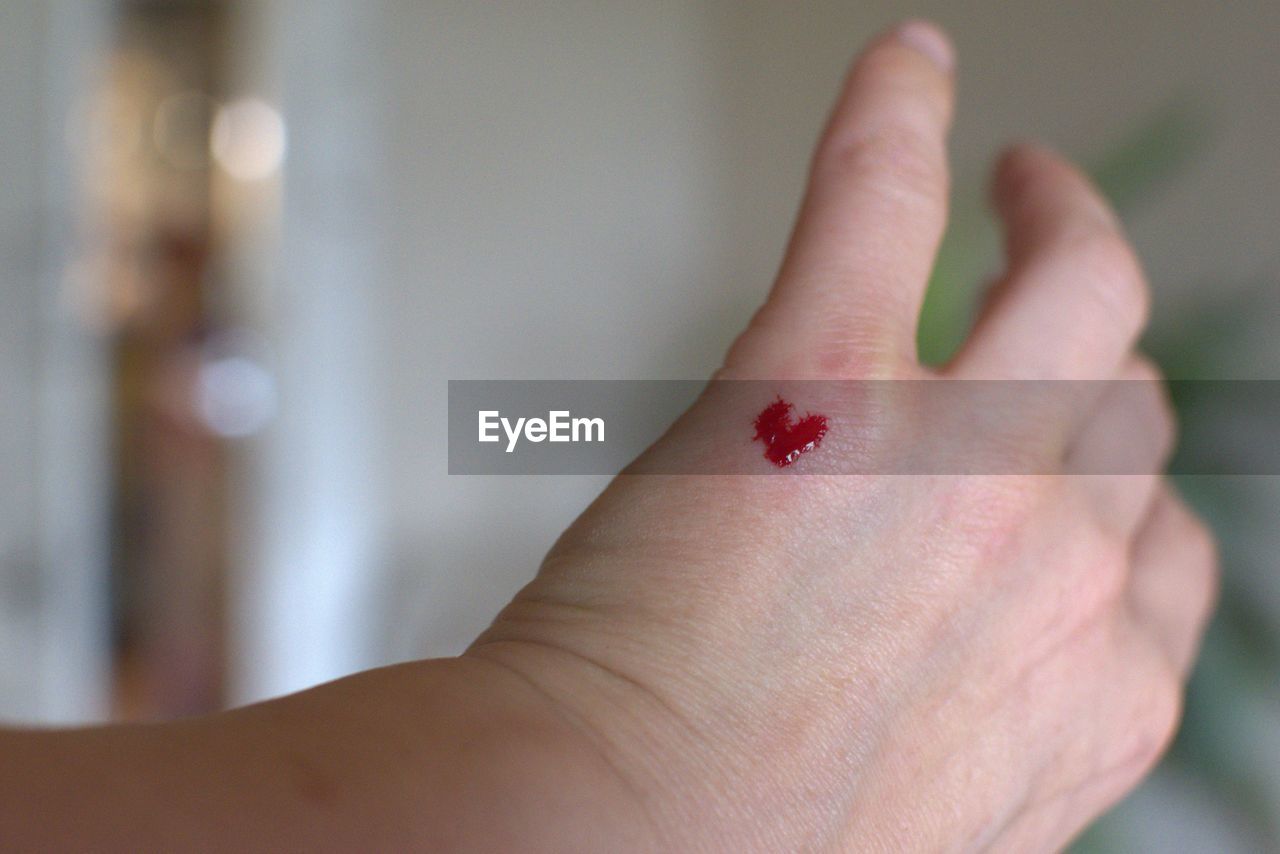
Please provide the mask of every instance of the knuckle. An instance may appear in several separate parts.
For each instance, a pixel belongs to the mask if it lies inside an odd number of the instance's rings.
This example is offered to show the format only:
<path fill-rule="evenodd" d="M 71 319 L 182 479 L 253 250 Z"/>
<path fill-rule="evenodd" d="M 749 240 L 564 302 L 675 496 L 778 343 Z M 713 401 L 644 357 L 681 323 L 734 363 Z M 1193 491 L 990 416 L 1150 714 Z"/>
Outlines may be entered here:
<path fill-rule="evenodd" d="M 1129 578 L 1130 550 L 1125 537 L 1099 523 L 1095 523 L 1095 557 L 1089 564 L 1080 585 L 1079 605 L 1088 615 L 1097 615 L 1110 610 L 1125 597 Z"/>
<path fill-rule="evenodd" d="M 1044 504 L 1052 499 L 1052 485 L 1048 478 L 1020 475 L 993 475 L 962 479 L 962 504 L 976 529 L 991 538 L 1001 540 L 1025 527 Z"/>
<path fill-rule="evenodd" d="M 1178 432 L 1177 414 L 1161 371 L 1153 361 L 1143 356 L 1138 356 L 1125 377 L 1138 385 L 1139 399 L 1145 414 L 1144 420 L 1150 432 L 1151 443 L 1158 449 L 1161 460 L 1167 458 L 1176 444 Z"/>
<path fill-rule="evenodd" d="M 922 206 L 938 206 L 945 200 L 948 180 L 941 140 L 930 136 L 906 121 L 889 124 L 875 131 L 846 138 L 836 137 L 825 147 L 818 160 L 818 176 L 820 180 L 833 179 L 856 183 L 873 193 L 894 201 L 904 201 Z"/>
<path fill-rule="evenodd" d="M 1129 776 L 1134 779 L 1142 777 L 1156 765 L 1174 740 L 1182 717 L 1184 701 L 1182 683 L 1171 667 L 1158 663 L 1131 687 L 1130 712 L 1118 720 L 1124 721 L 1113 736 L 1113 755 L 1120 757 L 1122 766 L 1129 769 Z"/>
<path fill-rule="evenodd" d="M 1152 384 L 1155 400 L 1154 405 L 1156 422 L 1162 457 L 1167 457 L 1173 450 L 1177 443 L 1179 428 L 1177 413 L 1162 378 L 1157 377 Z"/>
<path fill-rule="evenodd" d="M 1162 669 L 1149 685 L 1139 730 L 1139 740 L 1135 748 L 1141 762 L 1147 767 L 1153 766 L 1170 746 L 1178 729 L 1182 715 L 1184 698 L 1181 681 L 1172 670 Z"/>
<path fill-rule="evenodd" d="M 1217 541 L 1211 529 L 1199 517 L 1191 516 L 1185 549 L 1194 569 L 1193 582 L 1195 588 L 1191 593 L 1197 598 L 1199 607 L 1197 615 L 1201 621 L 1213 610 L 1217 600 L 1220 581 L 1220 560 Z"/>
<path fill-rule="evenodd" d="M 1163 373 L 1159 366 L 1154 360 L 1142 353 L 1136 353 L 1133 357 L 1129 378 L 1139 381 L 1159 384 L 1163 382 Z"/>
<path fill-rule="evenodd" d="M 1139 261 L 1133 249 L 1120 233 L 1108 227 L 1092 230 L 1074 240 L 1069 253 L 1070 261 L 1088 285 L 1090 294 L 1099 301 L 1103 310 L 1120 321 L 1127 330 L 1135 332 L 1144 326 L 1150 311 L 1151 296 Z"/>
<path fill-rule="evenodd" d="M 945 485 L 947 506 L 951 509 L 947 520 L 957 529 L 958 541 L 973 551 L 961 563 L 980 575 L 986 569 L 1002 566 L 1001 555 L 1016 543 L 1018 534 L 1033 514 L 1034 501 L 1023 479 L 1015 477 L 980 476 L 949 479 Z"/>
<path fill-rule="evenodd" d="M 1218 560 L 1218 545 L 1212 530 L 1204 521 L 1188 511 L 1187 518 L 1187 538 L 1186 549 L 1191 555 L 1196 564 L 1208 567 L 1216 567 Z"/>
<path fill-rule="evenodd" d="M 880 380 L 897 380 L 910 378 L 911 367 L 898 352 L 884 346 L 881 340 L 868 331 L 846 330 L 825 330 L 816 335 L 813 345 L 812 364 L 819 376 L 838 379 L 861 378 Z"/>
<path fill-rule="evenodd" d="M 1072 628 L 1091 623 L 1108 622 L 1119 610 L 1127 598 L 1132 560 L 1128 538 L 1114 526 L 1101 519 L 1090 509 L 1082 506 L 1071 512 L 1075 520 L 1070 545 L 1058 550 L 1050 559 L 1059 562 L 1054 574 L 1060 578 L 1052 587 L 1058 592 L 1059 619 L 1066 627 Z M 1062 499 L 1085 501 L 1081 496 Z"/>
<path fill-rule="evenodd" d="M 1177 443 L 1178 428 L 1176 418 L 1170 406 L 1157 401 L 1152 404 L 1153 413 L 1150 420 L 1150 443 L 1156 452 L 1156 460 L 1154 465 L 1144 473 L 1156 474 L 1164 468 Z"/>

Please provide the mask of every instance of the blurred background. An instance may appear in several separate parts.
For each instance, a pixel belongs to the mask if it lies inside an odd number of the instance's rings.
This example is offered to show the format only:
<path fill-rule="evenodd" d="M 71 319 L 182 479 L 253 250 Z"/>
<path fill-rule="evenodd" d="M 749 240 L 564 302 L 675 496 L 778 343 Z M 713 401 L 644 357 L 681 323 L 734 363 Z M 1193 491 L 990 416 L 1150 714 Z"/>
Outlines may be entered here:
<path fill-rule="evenodd" d="M 604 483 L 596 477 L 449 478 L 444 444 L 447 379 L 694 378 L 706 376 L 768 288 L 798 199 L 809 150 L 850 55 L 871 34 L 905 14 L 931 15 L 953 32 L 960 52 L 954 220 L 933 281 L 920 337 L 923 353 L 943 359 L 964 332 L 979 284 L 997 270 L 997 240 L 983 205 L 984 178 L 994 152 L 1009 139 L 1040 137 L 1087 164 L 1120 207 L 1158 295 L 1149 347 L 1173 378 L 1272 378 L 1280 365 L 1280 6 L 1272 2 L 927 2 L 698 0 L 469 3 L 408 0 L 0 0 L 0 590 L 0 720 L 49 723 L 164 719 L 277 695 L 380 663 L 459 652 L 534 571 L 546 547 Z M 1175 749 L 1154 778 L 1078 843 L 1081 851 L 1280 851 L 1280 486 L 1273 477 L 1200 477 L 1181 482 L 1223 538 L 1226 586 Z M 1184 419 L 1221 418 L 1181 399 Z"/>

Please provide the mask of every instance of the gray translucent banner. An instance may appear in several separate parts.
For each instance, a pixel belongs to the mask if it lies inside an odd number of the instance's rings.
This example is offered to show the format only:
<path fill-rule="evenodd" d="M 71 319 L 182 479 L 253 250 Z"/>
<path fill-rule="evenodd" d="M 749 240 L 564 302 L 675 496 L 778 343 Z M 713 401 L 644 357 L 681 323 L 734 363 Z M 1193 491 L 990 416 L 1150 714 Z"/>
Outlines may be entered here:
<path fill-rule="evenodd" d="M 1280 380 L 1119 381 L 641 381 L 488 381 L 449 381 L 449 474 L 732 474 L 1143 474 L 1163 468 L 1178 474 L 1280 475 Z M 1160 411 L 1171 397 L 1180 413 L 1179 442 L 1171 461 L 1159 453 Z M 647 451 L 668 430 L 673 440 Z"/>

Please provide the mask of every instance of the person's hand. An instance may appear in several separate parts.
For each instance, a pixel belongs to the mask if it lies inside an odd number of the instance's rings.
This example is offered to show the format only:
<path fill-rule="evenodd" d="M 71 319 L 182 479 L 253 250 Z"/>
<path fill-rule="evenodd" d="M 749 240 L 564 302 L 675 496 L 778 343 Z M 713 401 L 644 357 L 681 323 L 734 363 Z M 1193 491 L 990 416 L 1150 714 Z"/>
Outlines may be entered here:
<path fill-rule="evenodd" d="M 1153 367 L 1132 352 L 1149 299 L 1138 266 L 1107 207 L 1078 171 L 1043 149 L 1018 148 L 1001 159 L 994 193 L 1007 230 L 1008 266 L 969 341 L 950 366 L 928 371 L 914 357 L 915 322 L 946 213 L 945 135 L 952 108 L 951 48 L 935 29 L 915 22 L 879 39 L 855 65 L 819 148 L 800 220 L 771 297 L 728 354 L 719 382 L 558 541 L 535 579 L 463 656 L 387 667 L 232 712 L 176 723 L 39 732 L 0 729 L 0 845 L 22 850 L 530 850 L 781 851 L 847 848 L 889 851 L 994 848 L 1021 852 L 1059 847 L 1144 776 L 1176 729 L 1184 682 L 1215 592 L 1213 540 L 1157 474 L 1164 461 L 1174 428 Z M 859 380 L 930 380 L 890 386 L 949 387 L 936 379 L 1138 380 L 1139 393 L 1112 393 L 1119 384 L 1068 383 L 1070 406 L 1039 406 L 1013 429 L 988 413 L 901 410 L 855 391 Z M 777 389 L 830 419 L 817 445 L 777 468 L 748 434 Z M 901 474 L 890 452 L 941 424 L 951 459 L 1006 460 L 969 474 Z"/>
<path fill-rule="evenodd" d="M 860 446 L 855 427 L 829 433 L 822 445 L 779 473 L 742 434 L 754 412 L 723 412 L 707 397 L 649 453 L 754 456 L 760 476 L 624 475 L 560 538 L 537 576 L 465 655 L 531 687 L 613 776 L 607 788 L 633 800 L 637 837 L 665 850 L 966 849 L 1042 850 L 1059 847 L 1135 785 L 1160 756 L 1177 724 L 1183 687 L 1215 592 L 1215 556 L 1211 536 L 1158 475 L 844 476 L 807 473 L 821 462 Z M 934 371 L 917 364 L 916 319 L 945 220 L 948 185 L 945 139 L 953 108 L 952 48 L 934 27 L 913 22 L 877 40 L 855 64 L 818 149 L 802 212 L 771 297 L 729 352 L 721 377 L 767 379 L 1159 379 L 1154 366 L 1133 352 L 1150 299 L 1138 264 L 1105 202 L 1076 169 L 1045 149 L 1018 146 L 999 160 L 993 194 L 1007 233 L 1007 267 L 967 344 L 950 365 Z M 1117 451 L 1155 472 L 1172 446 L 1173 417 L 1158 395 L 1103 396 L 1091 406 L 1062 411 L 1035 435 L 1062 460 Z M 832 425 L 858 425 L 859 411 L 830 411 Z M 706 438 L 716 424 L 729 425 L 723 442 Z"/>

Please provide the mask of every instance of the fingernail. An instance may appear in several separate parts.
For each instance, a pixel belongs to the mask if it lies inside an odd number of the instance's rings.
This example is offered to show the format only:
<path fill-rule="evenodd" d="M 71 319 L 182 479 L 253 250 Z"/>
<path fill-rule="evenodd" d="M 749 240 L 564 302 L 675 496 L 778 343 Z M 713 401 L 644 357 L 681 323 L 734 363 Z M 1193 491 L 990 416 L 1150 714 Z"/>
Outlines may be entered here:
<path fill-rule="evenodd" d="M 900 25 L 896 31 L 897 38 L 906 45 L 922 54 L 935 64 L 943 72 L 949 74 L 955 69 L 955 53 L 951 42 L 939 27 L 930 22 L 922 20 L 910 20 Z"/>

